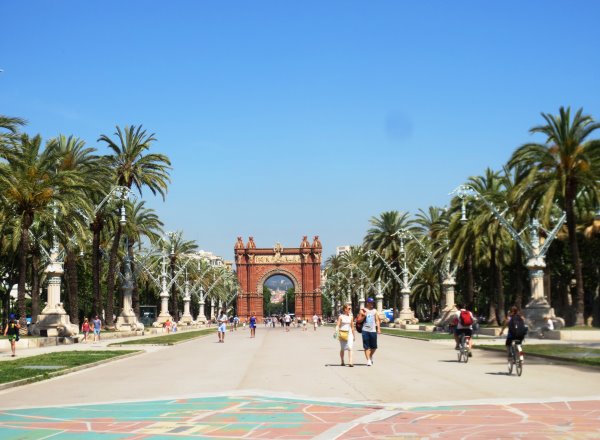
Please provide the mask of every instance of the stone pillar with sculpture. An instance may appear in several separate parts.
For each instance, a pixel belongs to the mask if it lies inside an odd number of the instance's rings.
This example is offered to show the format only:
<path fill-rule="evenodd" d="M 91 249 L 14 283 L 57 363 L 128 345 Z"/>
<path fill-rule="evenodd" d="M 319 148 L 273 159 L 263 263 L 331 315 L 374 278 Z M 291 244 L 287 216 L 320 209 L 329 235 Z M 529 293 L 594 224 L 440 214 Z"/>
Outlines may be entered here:
<path fill-rule="evenodd" d="M 184 311 L 179 321 L 179 325 L 189 325 L 193 324 L 193 318 L 190 311 L 191 295 L 189 289 L 189 282 L 187 278 L 187 270 L 186 270 L 184 286 L 184 293 L 183 297 L 184 305 Z"/>
<path fill-rule="evenodd" d="M 168 310 L 169 292 L 167 286 L 166 261 L 166 258 L 163 254 L 162 264 L 161 281 L 161 291 L 160 295 L 161 303 L 161 307 L 160 312 L 155 322 L 153 323 L 153 327 L 160 327 L 167 321 L 173 320 Z"/>
<path fill-rule="evenodd" d="M 138 319 L 132 307 L 132 294 L 134 286 L 134 281 L 130 258 L 127 254 L 124 259 L 124 272 L 121 276 L 122 303 L 123 305 L 121 313 L 118 317 L 115 325 L 116 331 L 133 331 L 144 330 L 144 325 Z"/>
<path fill-rule="evenodd" d="M 50 252 L 50 262 L 45 271 L 48 281 L 48 301 L 46 306 L 37 318 L 36 324 L 33 325 L 31 331 L 34 336 L 67 337 L 77 335 L 79 331 L 78 326 L 70 322 L 70 317 L 66 312 L 60 300 L 61 286 L 61 281 L 64 271 L 63 264 L 59 259 L 59 253 L 58 248 L 55 244 Z"/>

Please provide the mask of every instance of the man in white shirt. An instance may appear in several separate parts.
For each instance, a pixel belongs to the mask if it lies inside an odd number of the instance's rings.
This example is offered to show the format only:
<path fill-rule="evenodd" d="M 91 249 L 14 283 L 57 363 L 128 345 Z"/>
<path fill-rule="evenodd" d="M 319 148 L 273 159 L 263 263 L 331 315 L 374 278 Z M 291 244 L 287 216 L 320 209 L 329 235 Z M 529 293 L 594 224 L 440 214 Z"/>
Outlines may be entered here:
<path fill-rule="evenodd" d="M 314 314 L 312 318 L 313 322 L 314 331 L 316 331 L 318 326 L 318 321 L 319 319 L 317 314 Z"/>
<path fill-rule="evenodd" d="M 218 333 L 219 341 L 220 343 L 224 343 L 225 335 L 227 328 L 228 317 L 227 316 L 224 309 L 220 312 L 218 320 L 219 327 L 218 325 Z"/>

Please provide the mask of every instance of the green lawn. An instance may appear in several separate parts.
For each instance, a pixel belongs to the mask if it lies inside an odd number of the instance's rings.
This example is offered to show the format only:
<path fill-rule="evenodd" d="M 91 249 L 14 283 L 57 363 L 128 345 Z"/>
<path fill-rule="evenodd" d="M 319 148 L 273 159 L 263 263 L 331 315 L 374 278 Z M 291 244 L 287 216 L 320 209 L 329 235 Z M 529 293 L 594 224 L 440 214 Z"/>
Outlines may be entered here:
<path fill-rule="evenodd" d="M 48 378 L 50 373 L 59 373 L 63 370 L 117 357 L 136 352 L 138 350 L 122 350 L 120 351 L 78 351 L 58 352 L 28 357 L 17 359 L 13 361 L 4 361 L 0 362 L 0 383 L 5 383 L 23 379 L 42 380 Z M 36 368 L 26 368 L 28 367 L 38 367 Z"/>
<path fill-rule="evenodd" d="M 566 330 L 585 331 L 593 330 L 597 331 L 600 330 L 600 328 L 599 327 L 583 326 L 573 326 L 569 327 L 565 327 L 560 329 L 561 330 Z"/>
<path fill-rule="evenodd" d="M 437 332 L 411 331 L 404 330 L 400 329 L 388 328 L 382 328 L 381 330 L 383 334 L 403 337 L 407 337 L 424 340 L 454 339 L 453 335 L 447 333 Z"/>
<path fill-rule="evenodd" d="M 577 363 L 583 365 L 600 366 L 600 349 L 572 346 L 574 345 L 552 344 L 532 344 L 530 345 L 524 345 L 523 348 L 525 355 L 537 355 L 554 359 Z M 506 349 L 504 345 L 500 346 L 496 345 L 476 345 L 476 348 L 480 348 L 488 350 L 500 351 L 505 353 Z"/>
<path fill-rule="evenodd" d="M 173 345 L 177 343 L 203 336 L 216 332 L 217 327 L 192 331 L 178 332 L 149 338 L 145 338 L 113 343 L 108 346 L 134 345 Z"/>

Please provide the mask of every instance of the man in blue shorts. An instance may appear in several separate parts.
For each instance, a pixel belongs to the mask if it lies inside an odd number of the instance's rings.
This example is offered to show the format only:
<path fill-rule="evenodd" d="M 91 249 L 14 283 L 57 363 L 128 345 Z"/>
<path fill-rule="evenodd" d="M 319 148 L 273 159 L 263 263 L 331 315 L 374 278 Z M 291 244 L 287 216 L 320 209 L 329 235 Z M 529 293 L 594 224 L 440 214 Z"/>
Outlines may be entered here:
<path fill-rule="evenodd" d="M 93 327 L 94 337 L 93 341 L 95 342 L 96 340 L 100 341 L 100 337 L 101 327 L 102 322 L 97 314 L 94 319 L 92 321 Z"/>
<path fill-rule="evenodd" d="M 366 308 L 361 309 L 357 318 L 358 322 L 363 322 L 362 331 L 363 346 L 367 362 L 367 366 L 373 366 L 373 356 L 378 347 L 377 342 L 377 335 L 381 333 L 381 327 L 380 318 L 377 312 L 374 308 L 374 302 L 373 298 L 368 298 L 366 302 Z"/>
<path fill-rule="evenodd" d="M 227 328 L 226 328 L 228 320 L 228 318 L 226 314 L 224 308 L 220 313 L 218 320 L 219 327 L 218 328 L 218 333 L 219 341 L 220 343 L 224 343 L 225 335 Z"/>

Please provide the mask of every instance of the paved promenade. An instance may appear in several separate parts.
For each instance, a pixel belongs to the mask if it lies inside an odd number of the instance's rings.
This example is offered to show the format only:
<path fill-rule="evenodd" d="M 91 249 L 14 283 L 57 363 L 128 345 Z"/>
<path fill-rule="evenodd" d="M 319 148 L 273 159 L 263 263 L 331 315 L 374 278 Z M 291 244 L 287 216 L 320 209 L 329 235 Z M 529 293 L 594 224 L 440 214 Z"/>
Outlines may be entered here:
<path fill-rule="evenodd" d="M 374 367 L 366 367 L 362 351 L 355 350 L 355 368 L 339 366 L 338 347 L 330 328 L 320 328 L 317 332 L 294 329 L 290 332 L 259 327 L 256 339 L 250 339 L 247 331 L 229 332 L 225 344 L 217 344 L 215 335 L 169 347 L 152 347 L 148 353 L 42 382 L 0 392 L 0 438 L 65 438 L 160 439 L 190 436 L 205 438 L 402 438 L 419 438 L 441 433 L 443 438 L 553 438 L 559 434 L 567 438 L 598 438 L 600 434 L 600 371 L 555 364 L 527 357 L 523 377 L 507 376 L 504 357 L 496 353 L 477 351 L 469 364 L 458 364 L 450 341 L 426 342 L 382 335 Z"/>

